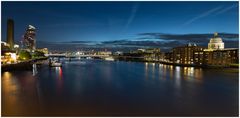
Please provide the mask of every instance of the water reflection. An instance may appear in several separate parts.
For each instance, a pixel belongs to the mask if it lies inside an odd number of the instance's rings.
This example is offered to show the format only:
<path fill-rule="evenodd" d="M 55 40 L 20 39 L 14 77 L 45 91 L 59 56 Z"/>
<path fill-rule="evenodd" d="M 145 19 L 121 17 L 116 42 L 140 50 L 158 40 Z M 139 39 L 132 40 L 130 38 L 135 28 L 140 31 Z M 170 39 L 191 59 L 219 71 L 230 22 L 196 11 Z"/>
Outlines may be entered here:
<path fill-rule="evenodd" d="M 63 77 L 62 72 L 62 68 L 60 67 L 55 67 L 56 72 L 55 70 L 55 72 L 58 77 L 58 79 L 62 79 L 62 75 Z"/>
<path fill-rule="evenodd" d="M 155 70 L 156 66 L 155 68 L 155 63 L 152 63 L 151 67 L 152 65 L 152 78 L 155 79 Z"/>
<path fill-rule="evenodd" d="M 31 75 L 35 76 L 37 73 L 37 65 L 35 64 L 31 65 L 33 66 L 32 72 L 33 74 Z"/>
<path fill-rule="evenodd" d="M 175 77 L 176 77 L 175 82 L 176 87 L 179 88 L 181 87 L 181 68 L 178 66 L 176 66 Z"/>
<path fill-rule="evenodd" d="M 197 69 L 196 69 L 193 67 L 182 67 L 170 65 L 160 64 L 159 63 L 157 67 L 156 65 L 155 67 L 156 63 L 147 63 L 146 61 L 145 66 L 145 76 L 147 80 L 151 75 L 152 78 L 156 78 L 156 73 L 158 70 L 158 78 L 160 79 L 164 79 L 168 78 L 173 79 L 175 78 L 179 80 L 180 79 L 184 79 L 188 80 L 196 78 L 195 77 L 195 75 L 199 77 L 200 77 L 201 70 Z"/>
<path fill-rule="evenodd" d="M 146 62 L 144 66 L 145 66 L 145 78 L 147 79 L 151 76 L 152 78 L 156 78 L 156 73 L 158 70 L 157 76 L 158 74 L 158 78 L 163 80 L 167 78 L 172 79 L 176 79 L 177 85 L 180 86 L 180 83 L 181 79 L 192 81 L 196 81 L 197 78 L 198 80 L 199 81 L 202 77 L 202 70 L 201 68 L 187 67 L 174 66 L 172 65 L 158 64 L 158 66 L 154 66 L 157 64 L 155 63 L 150 63 Z M 151 73 L 151 74 L 149 73 L 150 71 Z M 152 68 L 149 68 L 150 67 Z"/>
<path fill-rule="evenodd" d="M 193 74 L 194 76 L 194 67 L 183 67 L 183 75 L 184 79 L 190 79 L 194 78 Z"/>
<path fill-rule="evenodd" d="M 14 83 L 16 82 L 12 80 L 13 78 L 12 74 L 9 72 L 4 72 L 2 75 L 2 86 L 4 91 L 3 92 L 3 93 L 7 93 L 11 92 L 15 93 L 17 86 L 18 85 Z"/>
<path fill-rule="evenodd" d="M 151 63 L 145 62 L 145 66 L 144 64 L 145 68 L 144 66 L 145 71 L 144 69 L 145 77 L 145 79 L 149 79 L 150 78 L 155 79 L 156 77 L 156 69 L 158 69 L 156 65 L 155 67 L 156 63 Z"/>
<path fill-rule="evenodd" d="M 10 77 L 12 76 L 10 72 L 4 72 L 3 74 L 3 78 L 8 79 L 12 78 Z"/>
<path fill-rule="evenodd" d="M 13 109 L 10 108 L 13 107 L 15 105 L 20 105 L 17 101 L 18 99 L 16 95 L 16 92 L 18 91 L 16 91 L 18 87 L 16 86 L 19 85 L 14 82 L 16 81 L 13 81 L 13 77 L 11 73 L 9 72 L 4 72 L 2 75 L 2 96 L 5 96 L 2 99 L 2 103 L 5 107 L 4 108 L 2 107 L 4 113 L 5 110 L 11 113 L 12 112 L 17 112 Z"/>
<path fill-rule="evenodd" d="M 2 104 L 3 102 L 2 109 L 3 109 L 2 114 L 10 113 L 17 113 L 30 112 L 34 111 L 39 108 L 38 105 L 38 98 L 36 90 L 36 78 L 34 78 L 31 71 L 27 71 L 23 73 L 25 74 L 21 74 L 17 76 L 13 76 L 17 73 L 11 72 L 4 72 L 2 75 L 2 96 L 4 96 L 2 99 Z"/>
<path fill-rule="evenodd" d="M 202 68 L 197 68 L 199 69 L 195 69 L 194 76 L 196 79 L 201 80 L 202 80 Z"/>
<path fill-rule="evenodd" d="M 170 67 L 170 79 L 174 79 L 173 78 L 174 74 L 173 76 L 174 72 L 172 64 Z"/>
<path fill-rule="evenodd" d="M 101 69 L 101 75 L 102 73 L 106 81 L 107 80 L 109 82 L 110 82 L 112 78 L 111 78 L 113 73 L 112 68 L 108 65 L 112 62 L 108 62 L 110 63 L 106 64 L 106 66 L 103 66 L 105 67 Z M 91 73 L 90 75 L 92 75 Z M 91 72 L 92 72 L 92 71 L 91 70 Z M 93 76 L 93 78 L 94 78 L 94 77 Z"/>
<path fill-rule="evenodd" d="M 176 66 L 175 69 L 176 69 L 175 73 L 175 77 L 178 79 L 180 79 L 181 75 L 181 71 L 179 66 Z"/>
<path fill-rule="evenodd" d="M 145 75 L 145 79 L 148 80 L 148 76 L 149 78 L 148 73 L 148 62 L 145 62 L 145 72 L 144 70 Z"/>
<path fill-rule="evenodd" d="M 57 84 L 56 82 L 57 89 L 56 87 L 57 90 L 57 94 L 60 95 L 61 95 L 63 86 L 63 82 L 62 77 L 63 77 L 62 72 L 62 67 L 54 67 L 56 76 L 57 78 L 56 77 L 57 81 L 56 80 Z"/>
<path fill-rule="evenodd" d="M 49 115 L 53 110 L 56 115 L 62 114 L 66 115 L 71 114 L 75 115 L 92 114 L 103 114 L 114 115 L 114 113 L 127 115 L 137 113 L 153 114 L 170 113 L 168 115 L 172 115 L 171 113 L 182 113 L 186 114 L 199 113 L 212 113 L 216 111 L 220 113 L 225 112 L 235 111 L 234 104 L 236 104 L 235 96 L 237 91 L 238 85 L 236 84 L 238 80 L 236 74 L 224 74 L 213 71 L 206 74 L 206 70 L 190 67 L 183 67 L 153 63 L 114 62 L 88 62 L 85 64 L 80 64 L 80 62 L 70 63 L 66 63 L 61 67 L 56 67 L 50 68 L 47 66 L 38 68 L 38 73 L 34 77 L 32 71 L 12 72 L 2 72 L 2 107 L 4 112 L 19 114 L 27 113 L 31 114 L 35 110 L 35 113 L 40 111 L 35 109 L 39 108 L 38 104 L 42 104 L 44 111 L 43 115 Z M 220 75 L 214 82 L 210 79 L 204 79 L 206 78 L 210 78 L 214 75 Z M 219 105 L 223 106 L 221 112 L 217 111 Z M 207 104 L 204 100 L 208 100 Z M 223 102 L 227 100 L 227 104 Z M 106 78 L 110 80 L 109 82 Z"/>
<path fill-rule="evenodd" d="M 153 78 L 153 79 L 157 77 L 159 80 L 172 79 L 173 79 L 177 88 L 180 88 L 181 86 L 181 82 L 184 80 L 191 82 L 202 82 L 200 81 L 202 78 L 202 70 L 201 68 L 187 67 L 174 66 L 172 65 L 158 64 L 156 67 L 156 63 L 150 63 L 146 62 L 144 65 L 145 71 L 144 70 L 145 79 L 149 79 L 149 77 Z"/>

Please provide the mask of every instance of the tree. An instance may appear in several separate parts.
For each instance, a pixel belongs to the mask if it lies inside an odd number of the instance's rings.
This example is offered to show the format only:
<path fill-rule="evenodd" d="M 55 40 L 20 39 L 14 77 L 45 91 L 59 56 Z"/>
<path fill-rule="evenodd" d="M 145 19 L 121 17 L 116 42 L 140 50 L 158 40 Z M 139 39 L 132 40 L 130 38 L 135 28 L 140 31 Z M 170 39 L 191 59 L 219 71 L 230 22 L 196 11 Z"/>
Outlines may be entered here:
<path fill-rule="evenodd" d="M 43 52 L 39 51 L 36 51 L 32 53 L 32 58 L 34 58 L 45 57 Z"/>
<path fill-rule="evenodd" d="M 30 52 L 29 52 L 25 50 L 21 50 L 19 53 L 19 56 L 20 60 L 26 60 L 31 59 L 31 55 Z"/>

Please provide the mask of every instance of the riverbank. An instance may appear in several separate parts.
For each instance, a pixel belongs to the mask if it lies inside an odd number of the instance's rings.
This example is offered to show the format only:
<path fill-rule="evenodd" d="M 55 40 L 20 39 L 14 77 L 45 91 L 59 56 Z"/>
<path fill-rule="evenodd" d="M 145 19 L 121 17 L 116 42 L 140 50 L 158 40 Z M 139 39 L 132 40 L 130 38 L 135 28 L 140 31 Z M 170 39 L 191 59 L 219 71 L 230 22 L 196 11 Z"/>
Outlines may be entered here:
<path fill-rule="evenodd" d="M 161 61 L 148 60 L 144 60 L 144 58 L 132 57 L 116 57 L 114 58 L 121 61 L 125 61 L 140 62 L 145 62 L 154 63 L 158 63 L 162 64 L 175 66 L 186 67 L 195 67 L 199 68 L 214 69 L 224 69 L 222 68 L 227 69 L 225 68 L 239 69 L 239 64 L 231 64 L 227 66 L 217 65 L 203 65 L 187 64 L 182 64 L 169 62 Z"/>
<path fill-rule="evenodd" d="M 17 63 L 11 64 L 7 64 L 1 65 L 1 68 L 2 72 L 7 71 L 23 70 L 32 70 L 33 66 L 32 66 L 33 64 L 38 62 L 44 60 L 48 59 L 48 57 L 42 57 L 40 58 L 33 59 L 22 61 Z"/>

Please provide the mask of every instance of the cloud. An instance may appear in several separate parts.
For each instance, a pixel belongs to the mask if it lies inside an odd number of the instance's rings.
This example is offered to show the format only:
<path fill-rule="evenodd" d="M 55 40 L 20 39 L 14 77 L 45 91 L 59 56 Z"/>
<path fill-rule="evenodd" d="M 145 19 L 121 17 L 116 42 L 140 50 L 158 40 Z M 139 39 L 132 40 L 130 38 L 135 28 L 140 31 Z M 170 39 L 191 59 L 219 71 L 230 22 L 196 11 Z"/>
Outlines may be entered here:
<path fill-rule="evenodd" d="M 163 49 L 162 51 L 168 51 L 172 48 L 174 47 L 181 46 L 185 45 L 189 43 L 195 43 L 200 46 L 207 47 L 207 45 L 209 42 L 210 38 L 214 37 L 213 36 L 213 34 L 175 34 L 157 33 L 139 33 L 137 39 L 133 39 L 117 40 L 112 41 L 102 42 L 102 45 L 108 45 L 123 46 L 121 47 L 128 46 L 139 47 L 144 48 L 153 47 L 157 47 Z M 238 48 L 239 36 L 238 34 L 226 33 L 219 33 L 219 36 L 222 38 L 226 48 Z"/>
<path fill-rule="evenodd" d="M 99 43 L 95 41 L 65 41 L 63 42 L 59 42 L 59 44 L 73 44 L 76 45 L 74 44 L 78 45 L 76 44 L 85 45 L 95 45 Z"/>
<path fill-rule="evenodd" d="M 238 3 L 237 5 L 233 5 L 229 7 L 225 7 L 227 8 L 221 10 L 214 15 L 218 15 L 226 12 L 234 8 L 238 7 Z"/>
<path fill-rule="evenodd" d="M 192 23 L 193 22 L 197 20 L 208 16 L 214 13 L 222 8 L 222 6 L 221 6 L 214 8 L 207 11 L 189 20 L 184 23 L 183 26 L 185 26 Z"/>
<path fill-rule="evenodd" d="M 105 24 L 101 23 L 52 23 L 54 24 L 47 25 L 43 25 L 40 27 L 53 28 L 58 27 L 56 28 L 61 27 L 90 27 L 97 26 L 102 27 L 107 26 Z"/>
<path fill-rule="evenodd" d="M 164 40 L 168 41 L 172 40 L 191 41 L 198 41 L 209 40 L 212 36 L 213 38 L 213 34 L 174 34 L 158 33 L 139 33 L 141 34 L 137 34 L 142 37 L 143 36 L 144 38 L 155 39 Z M 238 38 L 239 34 L 225 33 L 218 33 L 218 35 L 224 39 L 231 40 L 238 40 Z M 141 39 L 140 37 L 139 39 Z"/>
<path fill-rule="evenodd" d="M 128 47 L 137 48 L 135 49 L 140 48 L 161 48 L 162 51 L 167 51 L 171 49 L 173 47 L 182 46 L 180 45 L 185 45 L 184 43 L 176 41 L 162 42 L 164 41 L 141 41 L 125 40 L 116 40 L 118 41 L 114 41 L 102 42 L 102 45 L 107 45 L 111 46 L 113 45 L 124 48 L 124 47 Z"/>
<path fill-rule="evenodd" d="M 121 50 L 125 51 L 134 50 L 140 48 L 147 48 L 156 47 L 161 48 L 161 50 L 165 52 L 168 51 L 174 47 L 181 46 L 185 45 L 189 43 L 195 43 L 206 48 L 209 41 L 213 36 L 213 34 L 177 34 L 155 33 L 139 33 L 141 34 L 137 34 L 137 38 L 133 39 L 124 39 L 120 40 L 104 41 L 100 42 L 92 41 L 78 41 L 56 42 L 37 42 L 37 46 L 43 48 L 43 47 L 47 47 L 51 50 L 59 50 L 59 47 L 61 47 L 60 50 L 70 51 L 83 50 L 88 50 L 92 49 L 97 50 L 104 50 L 106 49 L 114 51 Z M 239 34 L 225 33 L 219 33 L 219 36 L 222 38 L 226 48 L 238 48 L 239 40 Z M 147 39 L 149 40 L 144 40 Z"/>
<path fill-rule="evenodd" d="M 147 38 L 159 39 L 160 41 L 164 40 L 164 42 L 169 42 L 176 41 L 180 44 L 195 43 L 202 46 L 207 46 L 207 44 L 209 41 L 213 36 L 213 34 L 174 34 L 156 33 L 142 33 L 138 35 Z M 218 33 L 218 34 L 223 40 L 224 43 L 225 41 L 225 46 L 228 47 L 232 47 L 237 48 L 238 46 L 239 38 L 239 34 L 227 33 Z M 235 43 L 233 46 L 233 42 L 235 42 Z M 174 45 L 171 46 L 174 47 Z"/>
<path fill-rule="evenodd" d="M 195 22 L 195 21 L 208 16 L 211 15 L 215 16 L 218 15 L 219 15 L 228 11 L 234 8 L 238 7 L 238 4 L 233 5 L 228 7 L 219 6 L 217 7 L 204 12 L 204 13 L 201 14 L 189 20 L 182 24 L 184 25 L 181 26 L 185 26 L 190 24 L 194 22 Z"/>
<path fill-rule="evenodd" d="M 136 15 L 137 9 L 138 11 L 139 4 L 135 4 L 132 8 L 131 14 L 129 18 L 128 19 L 128 20 L 125 26 L 125 29 L 128 29 L 129 26 L 133 21 Z"/>
<path fill-rule="evenodd" d="M 125 44 L 119 45 L 120 42 L 123 42 L 123 39 L 122 41 L 112 41 L 114 42 L 108 41 L 107 43 L 107 41 L 100 43 L 91 44 L 84 42 L 78 42 L 73 41 L 65 42 L 53 42 L 41 41 L 37 41 L 37 48 L 43 48 L 47 47 L 50 51 L 70 51 L 87 50 L 100 50 L 102 51 L 106 49 L 108 50 L 115 51 L 123 51 L 128 52 L 130 50 L 136 50 L 136 49 L 145 47 L 146 46 L 134 45 L 128 45 L 127 43 Z M 115 44 L 113 43 L 115 42 Z"/>

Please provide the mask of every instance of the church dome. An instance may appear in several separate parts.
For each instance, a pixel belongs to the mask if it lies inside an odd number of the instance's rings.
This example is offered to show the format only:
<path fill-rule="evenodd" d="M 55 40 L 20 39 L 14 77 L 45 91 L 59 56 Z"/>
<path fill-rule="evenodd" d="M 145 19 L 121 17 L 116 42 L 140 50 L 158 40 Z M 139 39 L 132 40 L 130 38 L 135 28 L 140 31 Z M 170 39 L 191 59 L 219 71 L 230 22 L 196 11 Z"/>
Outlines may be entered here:
<path fill-rule="evenodd" d="M 210 43 L 223 43 L 222 38 L 218 37 L 218 33 L 214 33 L 214 37 L 210 39 Z"/>
<path fill-rule="evenodd" d="M 223 39 L 218 36 L 218 33 L 214 33 L 214 37 L 210 39 L 210 42 L 208 44 L 208 49 L 224 49 L 224 42 L 221 40 Z"/>

